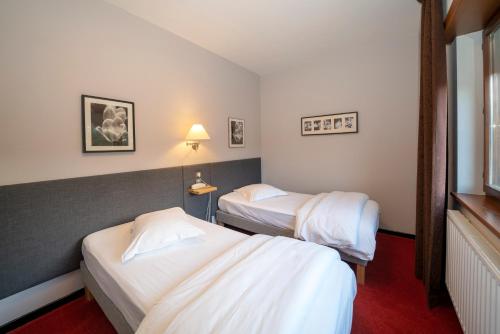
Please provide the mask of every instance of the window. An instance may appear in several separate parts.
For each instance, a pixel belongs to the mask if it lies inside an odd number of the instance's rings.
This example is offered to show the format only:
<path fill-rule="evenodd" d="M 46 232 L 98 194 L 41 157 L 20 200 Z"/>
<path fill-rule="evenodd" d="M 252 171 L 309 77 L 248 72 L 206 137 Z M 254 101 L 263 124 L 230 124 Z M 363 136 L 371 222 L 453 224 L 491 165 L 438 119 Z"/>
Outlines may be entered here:
<path fill-rule="evenodd" d="M 500 198 L 500 98 L 500 16 L 497 15 L 493 22 L 484 30 L 484 68 L 485 82 L 484 80 L 485 98 L 485 164 L 484 187 L 487 194 Z"/>

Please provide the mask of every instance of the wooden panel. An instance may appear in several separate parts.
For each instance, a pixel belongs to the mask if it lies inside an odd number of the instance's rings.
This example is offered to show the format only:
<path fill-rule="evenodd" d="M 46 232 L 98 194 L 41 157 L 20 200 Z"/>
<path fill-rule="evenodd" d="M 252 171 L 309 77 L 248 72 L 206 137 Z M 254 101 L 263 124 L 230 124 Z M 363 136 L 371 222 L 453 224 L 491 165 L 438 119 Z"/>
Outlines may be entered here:
<path fill-rule="evenodd" d="M 500 8 L 500 0 L 454 0 L 449 10 L 445 20 L 445 32 L 447 43 L 452 43 L 455 37 L 484 29 L 492 18 Z"/>
<path fill-rule="evenodd" d="M 493 232 L 495 236 L 500 237 L 500 201 L 495 198 L 490 196 L 456 193 L 452 193 L 459 203 L 466 208 L 484 225 L 492 232 Z"/>
<path fill-rule="evenodd" d="M 217 187 L 212 186 L 208 185 L 206 187 L 195 189 L 189 189 L 189 192 L 192 194 L 197 195 L 201 195 L 216 191 L 217 191 Z"/>
<path fill-rule="evenodd" d="M 500 26 L 500 10 L 488 24 L 483 31 L 483 62 L 484 112 L 484 167 L 483 188 L 486 194 L 493 196 L 500 200 L 500 192 L 489 185 L 490 170 L 490 163 L 491 157 L 490 153 L 491 131 L 491 117 L 495 104 L 490 102 L 494 99 L 494 94 L 492 97 L 493 83 L 491 79 L 494 76 L 492 60 L 493 54 L 493 50 L 491 50 L 493 34 Z M 491 162 L 498 167 L 500 165 L 500 161 Z"/>

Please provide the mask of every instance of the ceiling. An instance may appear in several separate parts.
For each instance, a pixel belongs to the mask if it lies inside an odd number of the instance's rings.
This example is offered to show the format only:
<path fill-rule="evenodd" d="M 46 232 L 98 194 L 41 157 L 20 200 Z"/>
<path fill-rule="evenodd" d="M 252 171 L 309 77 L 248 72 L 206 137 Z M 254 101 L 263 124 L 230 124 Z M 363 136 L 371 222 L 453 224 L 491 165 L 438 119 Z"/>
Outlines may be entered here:
<path fill-rule="evenodd" d="M 388 38 L 402 38 L 418 34 L 420 5 L 416 0 L 139 0 L 105 0 L 133 14 L 142 18 L 260 75 L 264 75 L 283 70 L 339 50 L 355 43 L 376 43 Z"/>

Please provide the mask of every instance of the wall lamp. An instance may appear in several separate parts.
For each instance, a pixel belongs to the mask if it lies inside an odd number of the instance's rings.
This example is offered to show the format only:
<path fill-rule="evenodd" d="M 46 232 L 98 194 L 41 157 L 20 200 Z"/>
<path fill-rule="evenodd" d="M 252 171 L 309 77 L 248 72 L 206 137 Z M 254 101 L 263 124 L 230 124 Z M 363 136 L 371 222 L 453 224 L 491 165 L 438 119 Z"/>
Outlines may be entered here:
<path fill-rule="evenodd" d="M 193 150 L 197 151 L 199 147 L 201 141 L 210 139 L 209 135 L 201 124 L 193 124 L 186 137 L 186 144 L 187 146 L 191 146 Z"/>

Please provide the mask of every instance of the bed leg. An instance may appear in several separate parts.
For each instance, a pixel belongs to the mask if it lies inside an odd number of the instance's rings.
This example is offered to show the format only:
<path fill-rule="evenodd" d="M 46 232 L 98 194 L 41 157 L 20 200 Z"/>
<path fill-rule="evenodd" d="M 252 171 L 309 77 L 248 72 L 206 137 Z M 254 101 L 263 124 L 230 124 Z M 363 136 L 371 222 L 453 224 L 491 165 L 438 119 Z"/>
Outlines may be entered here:
<path fill-rule="evenodd" d="M 365 269 L 366 267 L 362 265 L 358 264 L 356 266 L 356 271 L 357 283 L 361 285 L 364 285 L 365 283 Z"/>
<path fill-rule="evenodd" d="M 94 298 L 92 294 L 88 288 L 86 287 L 84 288 L 85 294 L 85 299 L 90 302 L 90 300 L 91 302 Z"/>
<path fill-rule="evenodd" d="M 223 222 L 217 221 L 217 224 L 220 226 L 224 227 L 225 225 Z"/>

